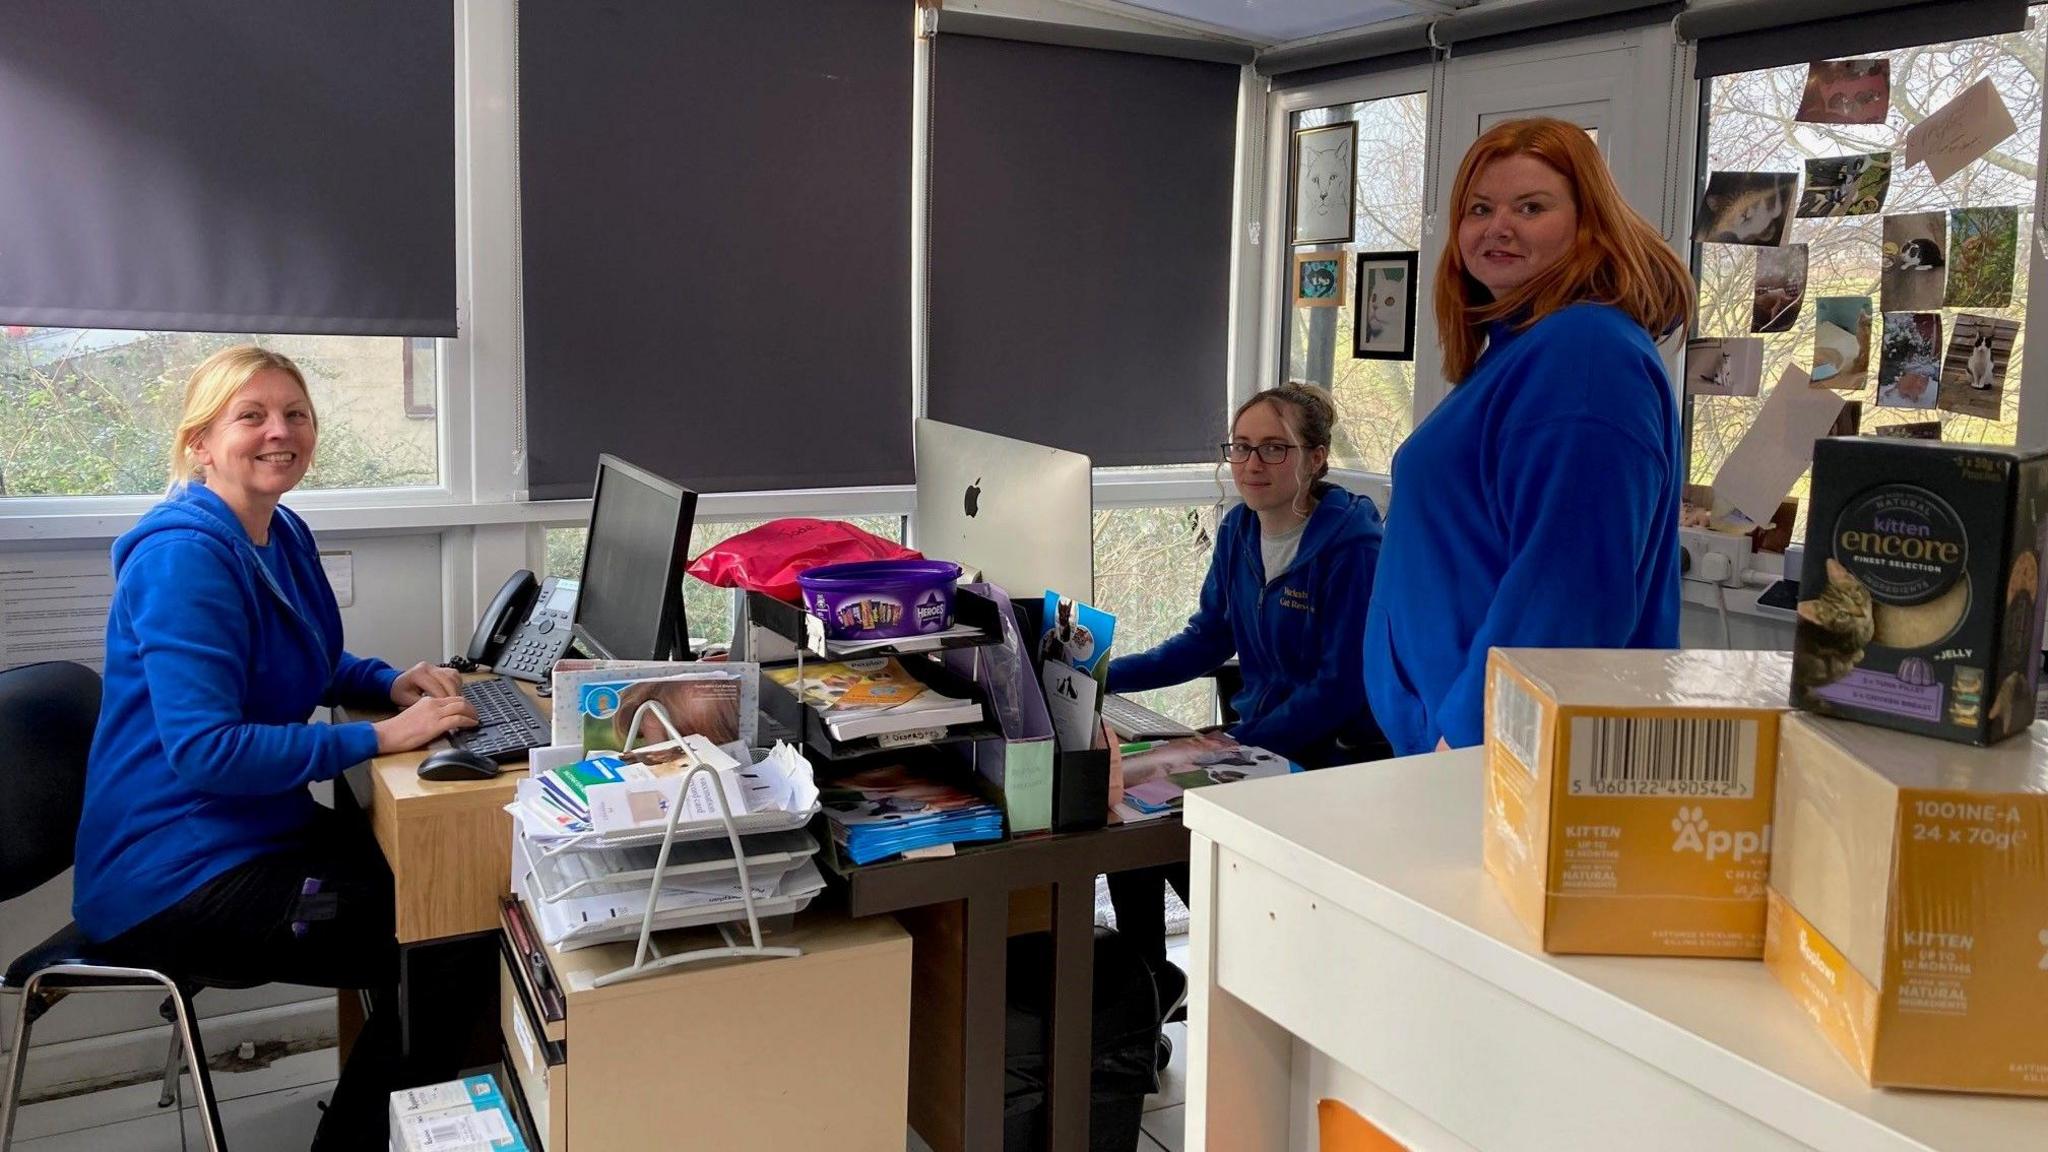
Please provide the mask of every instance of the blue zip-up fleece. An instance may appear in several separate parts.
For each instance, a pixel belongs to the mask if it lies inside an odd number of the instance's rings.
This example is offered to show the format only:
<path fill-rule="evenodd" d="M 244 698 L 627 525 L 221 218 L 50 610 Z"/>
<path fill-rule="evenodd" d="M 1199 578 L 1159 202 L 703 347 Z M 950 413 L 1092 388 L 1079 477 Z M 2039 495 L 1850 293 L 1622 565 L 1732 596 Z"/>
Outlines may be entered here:
<path fill-rule="evenodd" d="M 146 920 L 232 867 L 288 844 L 313 815 L 315 802 L 305 788 L 376 754 L 376 734 L 368 722 L 331 725 L 307 723 L 317 705 L 339 703 L 388 706 L 396 670 L 382 661 L 343 652 L 340 615 L 308 527 L 282 505 L 272 515 L 269 546 L 258 549 L 225 502 L 199 484 L 187 484 L 152 509 L 112 546 L 115 589 L 109 620 L 102 708 L 91 751 L 75 861 L 73 918 L 87 935 L 106 940 Z"/>
<path fill-rule="evenodd" d="M 1303 766 L 1319 767 L 1335 761 L 1339 737 L 1359 744 L 1378 733 L 1367 709 L 1359 647 L 1383 532 L 1378 511 L 1371 500 L 1327 484 L 1317 486 L 1319 501 L 1305 525 L 1296 556 L 1285 571 L 1267 580 L 1256 514 L 1241 504 L 1223 516 L 1198 609 L 1182 632 L 1152 650 L 1112 660 L 1108 687 L 1119 694 L 1170 686 L 1210 673 L 1237 654 L 1244 687 L 1230 702 L 1240 718 L 1230 731 L 1242 742 L 1274 751 Z"/>
<path fill-rule="evenodd" d="M 1623 311 L 1599 304 L 1577 304 L 1553 313 L 1519 332 L 1497 324 L 1473 372 L 1410 435 L 1393 462 L 1394 503 L 1366 633 L 1366 681 L 1374 713 L 1397 755 L 1426 753 L 1442 739 L 1455 748 L 1482 742 L 1485 665 L 1491 647 L 1588 648 L 1676 648 L 1679 610 L 1678 506 L 1683 469 L 1675 404 L 1662 361 L 1646 332 Z"/>

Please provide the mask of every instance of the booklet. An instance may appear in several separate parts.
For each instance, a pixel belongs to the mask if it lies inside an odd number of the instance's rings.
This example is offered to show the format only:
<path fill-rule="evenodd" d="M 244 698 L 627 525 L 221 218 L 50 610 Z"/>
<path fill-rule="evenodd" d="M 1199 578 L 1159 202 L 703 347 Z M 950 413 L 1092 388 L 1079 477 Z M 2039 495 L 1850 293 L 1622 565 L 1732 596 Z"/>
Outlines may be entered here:
<path fill-rule="evenodd" d="M 1044 625 L 1039 644 L 1040 661 L 1060 661 L 1093 676 L 1112 648 L 1115 630 L 1115 617 L 1109 613 L 1049 590 L 1045 594 L 1043 615 Z"/>
<path fill-rule="evenodd" d="M 1186 790 L 1250 779 L 1286 775 L 1293 769 L 1286 759 L 1268 750 L 1241 744 L 1226 733 L 1218 732 L 1177 739 L 1145 743 L 1145 747 L 1129 746 L 1122 758 L 1124 777 L 1124 803 L 1147 816 L 1180 809 Z"/>
<path fill-rule="evenodd" d="M 552 744 L 602 749 L 621 749 L 638 705 L 651 699 L 661 704 L 681 736 L 698 731 L 719 744 L 754 745 L 758 739 L 758 665 L 750 662 L 636 662 L 571 659 L 557 662 L 553 678 Z M 643 718 L 640 744 L 669 740 L 669 733 L 650 717 Z M 679 684 L 707 679 L 725 687 L 678 688 Z M 662 689 L 646 686 L 656 680 L 669 686 Z"/>

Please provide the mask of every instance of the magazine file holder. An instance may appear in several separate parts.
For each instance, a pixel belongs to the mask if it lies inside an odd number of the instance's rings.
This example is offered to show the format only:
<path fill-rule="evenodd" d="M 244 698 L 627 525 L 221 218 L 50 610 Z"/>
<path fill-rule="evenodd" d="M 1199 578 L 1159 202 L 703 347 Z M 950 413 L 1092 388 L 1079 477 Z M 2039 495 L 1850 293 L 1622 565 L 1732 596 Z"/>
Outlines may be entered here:
<path fill-rule="evenodd" d="M 1028 640 L 1007 595 L 991 583 L 968 586 L 996 603 L 998 610 L 1001 640 L 994 645 L 943 652 L 941 661 L 956 675 L 972 679 L 983 694 L 1002 734 L 961 746 L 973 770 L 993 788 L 1001 801 L 1010 836 L 1049 829 L 1053 823 L 1054 739 L 1050 715 L 1028 653 Z"/>

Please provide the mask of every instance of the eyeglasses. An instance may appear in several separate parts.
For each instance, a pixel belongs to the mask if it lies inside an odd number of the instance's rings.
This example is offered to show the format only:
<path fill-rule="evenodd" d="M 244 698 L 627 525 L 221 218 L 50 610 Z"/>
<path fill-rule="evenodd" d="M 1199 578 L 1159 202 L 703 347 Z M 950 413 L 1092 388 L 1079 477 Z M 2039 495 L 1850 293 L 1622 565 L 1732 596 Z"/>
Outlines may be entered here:
<path fill-rule="evenodd" d="M 1255 452 L 1261 461 L 1269 465 L 1278 465 L 1285 461 L 1289 453 L 1300 446 L 1295 444 L 1270 442 L 1253 445 L 1241 442 L 1229 442 L 1220 445 L 1224 459 L 1232 464 L 1245 463 Z"/>

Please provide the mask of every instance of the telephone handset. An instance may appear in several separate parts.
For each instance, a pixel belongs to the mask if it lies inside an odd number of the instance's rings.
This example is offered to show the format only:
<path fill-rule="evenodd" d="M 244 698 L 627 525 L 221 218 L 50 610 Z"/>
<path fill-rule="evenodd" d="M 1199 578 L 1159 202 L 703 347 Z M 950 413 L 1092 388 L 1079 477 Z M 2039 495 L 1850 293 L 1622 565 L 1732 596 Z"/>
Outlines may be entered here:
<path fill-rule="evenodd" d="M 471 664 L 487 664 L 503 676 L 543 683 L 549 681 L 553 665 L 569 648 L 580 582 L 552 576 L 538 583 L 530 570 L 518 570 L 505 582 L 481 617 L 464 657 Z"/>

